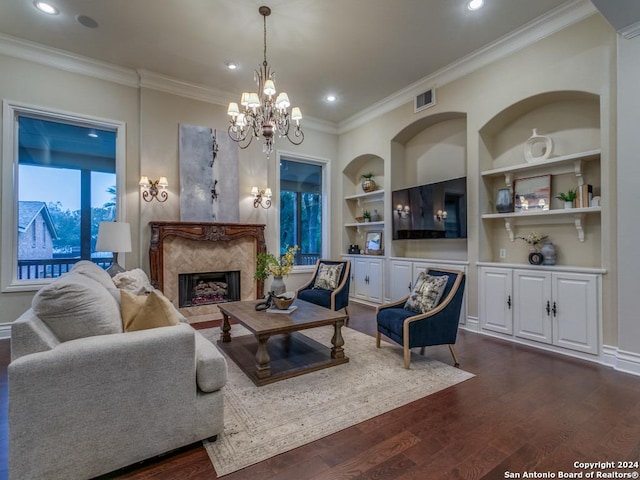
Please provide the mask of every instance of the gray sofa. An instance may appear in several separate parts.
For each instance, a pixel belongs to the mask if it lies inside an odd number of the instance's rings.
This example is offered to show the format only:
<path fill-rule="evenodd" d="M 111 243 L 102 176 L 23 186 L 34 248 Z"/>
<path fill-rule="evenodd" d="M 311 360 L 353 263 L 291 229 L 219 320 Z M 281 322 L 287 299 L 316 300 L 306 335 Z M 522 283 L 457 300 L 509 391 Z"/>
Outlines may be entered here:
<path fill-rule="evenodd" d="M 123 333 L 120 317 L 119 293 L 107 273 L 89 262 L 80 262 L 75 268 L 36 294 L 31 308 L 12 324 L 11 359 L 9 370 L 9 479 L 85 479 L 104 474 L 177 448 L 221 433 L 223 428 L 223 388 L 227 379 L 227 364 L 218 349 L 182 319 L 177 325 Z"/>

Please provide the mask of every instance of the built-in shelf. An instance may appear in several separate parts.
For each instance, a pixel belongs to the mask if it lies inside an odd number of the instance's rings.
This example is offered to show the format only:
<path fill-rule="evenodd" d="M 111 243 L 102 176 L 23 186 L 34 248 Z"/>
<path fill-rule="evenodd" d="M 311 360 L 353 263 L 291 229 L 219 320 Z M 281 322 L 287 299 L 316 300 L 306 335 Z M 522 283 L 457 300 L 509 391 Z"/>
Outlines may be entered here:
<path fill-rule="evenodd" d="M 595 160 L 599 159 L 601 154 L 601 148 L 587 151 L 555 157 L 545 160 L 508 166 L 482 171 L 480 176 L 487 177 L 494 177 L 504 175 L 506 184 L 511 185 L 514 174 L 518 172 L 525 172 L 535 170 L 551 171 L 556 174 L 561 173 L 557 170 L 563 169 L 568 173 L 574 172 L 577 176 L 581 176 L 582 167 L 581 162 Z"/>
<path fill-rule="evenodd" d="M 538 211 L 515 212 L 507 213 L 483 214 L 481 219 L 502 219 L 505 223 L 505 228 L 509 236 L 510 241 L 515 241 L 515 235 L 512 228 L 516 225 L 550 224 L 559 223 L 573 223 L 577 231 L 579 241 L 584 242 L 584 217 L 588 214 L 600 214 L 603 207 L 599 207 L 588 207 L 568 209 L 558 209 Z"/>
<path fill-rule="evenodd" d="M 345 224 L 345 227 L 351 227 L 356 228 L 358 233 L 362 230 L 369 230 L 373 228 L 371 227 L 377 227 L 384 226 L 384 221 L 376 221 L 374 222 L 367 222 L 349 223 Z"/>

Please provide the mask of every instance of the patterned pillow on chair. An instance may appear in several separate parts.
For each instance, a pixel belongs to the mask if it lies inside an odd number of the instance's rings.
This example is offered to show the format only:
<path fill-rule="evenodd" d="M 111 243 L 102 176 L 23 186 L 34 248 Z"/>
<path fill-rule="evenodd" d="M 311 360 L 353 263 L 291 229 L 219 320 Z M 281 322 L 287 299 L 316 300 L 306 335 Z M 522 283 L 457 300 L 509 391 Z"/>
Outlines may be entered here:
<path fill-rule="evenodd" d="M 420 313 L 426 313 L 435 307 L 440 300 L 448 280 L 448 276 L 432 276 L 422 271 L 419 275 L 414 288 L 412 292 L 404 305 L 404 309 Z"/>
<path fill-rule="evenodd" d="M 338 287 L 341 273 L 343 268 L 343 264 L 328 265 L 323 263 L 320 263 L 317 276 L 313 288 L 318 289 L 333 290 Z"/>

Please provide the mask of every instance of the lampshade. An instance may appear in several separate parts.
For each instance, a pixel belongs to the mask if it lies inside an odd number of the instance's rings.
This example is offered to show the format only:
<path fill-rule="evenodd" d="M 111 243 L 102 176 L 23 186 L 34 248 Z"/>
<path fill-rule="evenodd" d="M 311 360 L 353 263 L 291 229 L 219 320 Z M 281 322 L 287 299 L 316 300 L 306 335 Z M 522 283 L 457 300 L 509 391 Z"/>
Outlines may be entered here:
<path fill-rule="evenodd" d="M 158 181 L 158 187 L 163 188 L 168 188 L 168 181 L 166 177 L 167 176 L 161 176 Z"/>
<path fill-rule="evenodd" d="M 239 108 L 237 103 L 233 102 L 232 101 L 229 105 L 227 114 L 235 118 L 239 113 Z"/>
<path fill-rule="evenodd" d="M 97 243 L 96 244 L 96 251 L 107 252 L 131 252 L 132 250 L 130 224 L 125 222 L 100 222 L 99 226 Z"/>
<path fill-rule="evenodd" d="M 272 192 L 271 188 L 267 187 L 264 194 L 267 198 L 271 198 L 272 196 Z"/>
<path fill-rule="evenodd" d="M 263 90 L 264 94 L 268 95 L 270 96 L 275 94 L 276 92 L 274 81 L 270 79 L 265 82 Z"/>
<path fill-rule="evenodd" d="M 151 185 L 147 176 L 141 176 L 139 183 L 139 186 L 147 188 Z"/>
<path fill-rule="evenodd" d="M 292 120 L 299 120 L 303 118 L 299 107 L 293 107 L 292 109 L 291 116 Z"/>
<path fill-rule="evenodd" d="M 255 185 L 253 188 L 252 186 L 251 192 L 250 192 L 252 196 L 256 197 L 258 195 L 259 191 L 257 187 Z"/>

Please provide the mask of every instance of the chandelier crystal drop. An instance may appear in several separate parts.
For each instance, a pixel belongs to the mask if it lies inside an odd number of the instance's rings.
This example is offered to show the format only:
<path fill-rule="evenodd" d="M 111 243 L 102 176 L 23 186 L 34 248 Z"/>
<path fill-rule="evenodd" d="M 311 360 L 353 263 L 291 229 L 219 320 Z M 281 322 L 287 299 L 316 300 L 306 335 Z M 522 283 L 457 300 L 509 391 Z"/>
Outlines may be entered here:
<path fill-rule="evenodd" d="M 271 8 L 262 5 L 258 12 L 263 16 L 264 32 L 264 47 L 263 62 L 259 69 L 255 71 L 254 79 L 257 83 L 259 93 L 251 92 L 242 92 L 240 104 L 231 101 L 228 108 L 228 114 L 231 118 L 228 132 L 231 139 L 239 144 L 240 148 L 244 149 L 248 147 L 254 138 L 263 138 L 263 150 L 269 159 L 275 140 L 275 134 L 279 137 L 286 137 L 293 145 L 300 145 L 304 139 L 304 134 L 299 126 L 302 116 L 300 108 L 292 107 L 289 113 L 290 101 L 287 93 L 281 92 L 276 96 L 274 74 L 269 66 L 266 57 L 267 41 L 266 17 L 271 14 Z M 291 124 L 295 120 L 295 127 Z"/>

